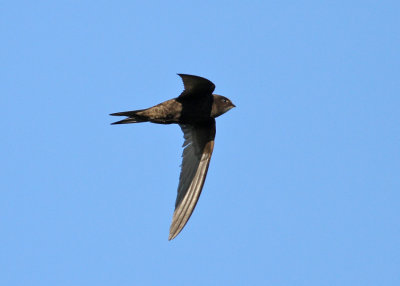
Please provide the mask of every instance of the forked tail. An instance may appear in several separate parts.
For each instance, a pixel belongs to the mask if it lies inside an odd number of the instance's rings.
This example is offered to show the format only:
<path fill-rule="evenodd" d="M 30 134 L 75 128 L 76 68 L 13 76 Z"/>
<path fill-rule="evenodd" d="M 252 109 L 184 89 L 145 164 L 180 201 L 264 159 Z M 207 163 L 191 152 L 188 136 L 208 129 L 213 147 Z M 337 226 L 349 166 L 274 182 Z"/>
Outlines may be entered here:
<path fill-rule="evenodd" d="M 135 123 L 144 122 L 148 121 L 148 120 L 147 116 L 139 115 L 138 112 L 144 111 L 142 110 L 137 110 L 133 111 L 120 112 L 109 114 L 112 116 L 127 116 L 128 118 L 115 122 L 111 123 L 112 125 L 116 124 L 120 124 Z"/>

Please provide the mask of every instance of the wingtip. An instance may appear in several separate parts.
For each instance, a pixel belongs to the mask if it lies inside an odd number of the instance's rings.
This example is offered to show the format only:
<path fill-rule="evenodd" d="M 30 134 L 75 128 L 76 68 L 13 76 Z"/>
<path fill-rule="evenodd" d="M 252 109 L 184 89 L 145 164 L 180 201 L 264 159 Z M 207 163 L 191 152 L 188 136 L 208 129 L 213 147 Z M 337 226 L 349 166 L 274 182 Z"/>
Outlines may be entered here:
<path fill-rule="evenodd" d="M 174 233 L 170 232 L 168 239 L 168 241 L 170 241 L 174 239 L 175 237 L 176 239 L 176 237 L 179 233 L 180 232 Z"/>
<path fill-rule="evenodd" d="M 193 77 L 202 78 L 200 76 L 189 74 L 181 73 L 177 73 L 177 75 L 181 77 L 181 78 L 186 76 L 187 77 Z"/>

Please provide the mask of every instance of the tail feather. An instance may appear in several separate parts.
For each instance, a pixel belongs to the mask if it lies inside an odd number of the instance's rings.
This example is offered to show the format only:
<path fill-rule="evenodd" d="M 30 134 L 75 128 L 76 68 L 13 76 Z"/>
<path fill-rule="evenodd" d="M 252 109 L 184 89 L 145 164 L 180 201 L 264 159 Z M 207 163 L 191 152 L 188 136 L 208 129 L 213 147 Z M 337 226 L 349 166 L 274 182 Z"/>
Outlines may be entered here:
<path fill-rule="evenodd" d="M 143 111 L 141 110 L 135 110 L 133 111 L 128 111 L 122 112 L 112 113 L 109 115 L 114 116 L 125 116 L 129 117 L 132 116 L 137 115 L 137 112 Z"/>
<path fill-rule="evenodd" d="M 112 116 L 127 116 L 128 118 L 115 122 L 111 123 L 112 125 L 119 124 L 135 123 L 144 122 L 148 121 L 147 117 L 142 115 L 139 115 L 136 113 L 143 110 L 137 110 L 133 111 L 120 112 L 109 114 Z"/>

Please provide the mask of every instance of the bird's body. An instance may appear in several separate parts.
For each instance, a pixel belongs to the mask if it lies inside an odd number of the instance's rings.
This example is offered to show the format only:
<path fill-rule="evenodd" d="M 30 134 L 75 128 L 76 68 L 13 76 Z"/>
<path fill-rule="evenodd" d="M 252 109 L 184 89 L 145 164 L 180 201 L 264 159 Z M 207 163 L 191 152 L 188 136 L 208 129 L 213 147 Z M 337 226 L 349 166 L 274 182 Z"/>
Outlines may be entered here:
<path fill-rule="evenodd" d="M 200 195 L 207 172 L 214 145 L 215 131 L 215 118 L 236 106 L 229 99 L 212 93 L 216 86 L 210 81 L 201 77 L 189 75 L 179 74 L 183 81 L 185 89 L 179 97 L 166 101 L 152 107 L 145 109 L 110 114 L 114 116 L 127 116 L 127 118 L 112 124 L 121 124 L 130 123 L 149 122 L 161 124 L 179 124 L 184 134 L 185 141 L 183 145 L 185 148 L 182 155 L 183 159 L 174 214 L 170 230 L 170 240 L 176 237 L 186 224 L 192 213 Z"/>

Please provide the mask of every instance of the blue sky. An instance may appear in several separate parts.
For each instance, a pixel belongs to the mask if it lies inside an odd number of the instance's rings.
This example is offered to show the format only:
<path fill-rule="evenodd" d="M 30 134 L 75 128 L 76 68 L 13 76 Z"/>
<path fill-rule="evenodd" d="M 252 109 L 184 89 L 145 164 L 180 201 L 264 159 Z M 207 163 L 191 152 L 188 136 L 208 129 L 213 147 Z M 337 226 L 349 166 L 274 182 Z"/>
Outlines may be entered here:
<path fill-rule="evenodd" d="M 373 285 L 400 285 L 400 112 L 400 70 L 399 1 L 12 1 L 2 1 L 0 5 L 0 80 L 1 128 L 0 273 L 1 285 Z M 216 84 L 216 93 L 229 97 L 238 107 L 218 118 L 215 149 L 202 195 L 192 218 L 179 236 L 170 243 L 167 239 L 175 200 L 183 138 L 179 127 L 147 124 L 112 126 L 109 113 L 148 107 L 178 95 L 183 86 L 176 72 L 205 76 Z"/>

